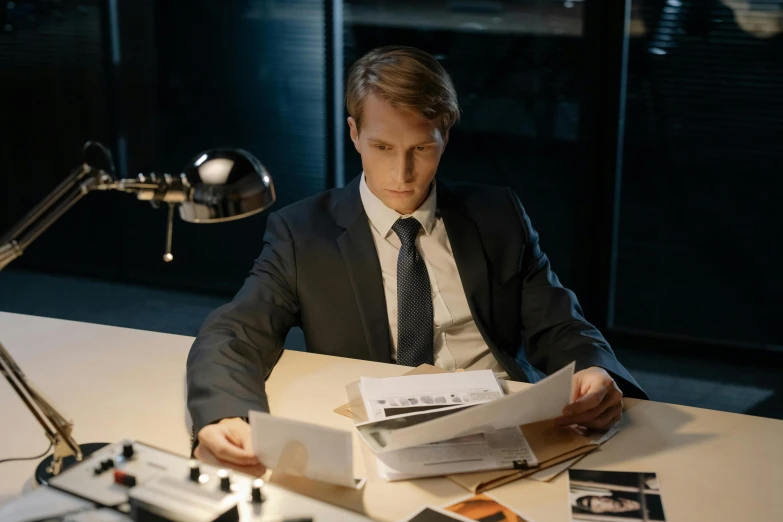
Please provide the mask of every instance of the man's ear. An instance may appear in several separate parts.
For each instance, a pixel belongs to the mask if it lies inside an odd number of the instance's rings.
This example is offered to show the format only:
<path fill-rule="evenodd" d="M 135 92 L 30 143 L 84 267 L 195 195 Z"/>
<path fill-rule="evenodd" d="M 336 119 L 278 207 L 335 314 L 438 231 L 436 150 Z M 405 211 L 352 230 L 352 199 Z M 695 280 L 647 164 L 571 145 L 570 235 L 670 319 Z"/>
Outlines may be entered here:
<path fill-rule="evenodd" d="M 351 139 L 357 151 L 360 152 L 359 145 L 359 133 L 357 123 L 353 117 L 350 116 L 346 119 L 349 126 Z"/>
<path fill-rule="evenodd" d="M 445 153 L 446 144 L 447 145 L 449 141 L 450 132 L 450 129 L 446 129 L 445 133 L 443 137 L 443 147 Z"/>

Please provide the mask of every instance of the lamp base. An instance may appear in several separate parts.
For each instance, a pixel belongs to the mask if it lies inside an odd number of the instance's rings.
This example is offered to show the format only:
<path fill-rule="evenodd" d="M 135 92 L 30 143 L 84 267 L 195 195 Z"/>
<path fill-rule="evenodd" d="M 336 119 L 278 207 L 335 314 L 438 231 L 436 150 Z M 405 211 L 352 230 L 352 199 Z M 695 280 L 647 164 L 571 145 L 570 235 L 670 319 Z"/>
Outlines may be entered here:
<path fill-rule="evenodd" d="M 34 477 L 37 483 L 41 485 L 47 485 L 54 475 L 46 470 L 52 465 L 53 455 L 50 455 L 40 462 L 36 469 Z M 84 457 L 88 456 L 109 444 L 110 443 L 87 443 L 85 444 L 80 444 L 79 446 Z M 74 456 L 70 456 L 63 459 L 63 464 L 62 471 L 64 471 L 77 462 Z"/>

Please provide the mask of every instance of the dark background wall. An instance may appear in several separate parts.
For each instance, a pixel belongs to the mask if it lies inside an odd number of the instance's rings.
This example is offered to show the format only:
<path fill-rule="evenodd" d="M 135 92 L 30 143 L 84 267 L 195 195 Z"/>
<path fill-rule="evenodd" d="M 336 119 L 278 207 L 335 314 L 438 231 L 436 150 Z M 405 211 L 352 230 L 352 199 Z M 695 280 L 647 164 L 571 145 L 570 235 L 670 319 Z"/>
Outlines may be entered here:
<path fill-rule="evenodd" d="M 20 1 L 0 9 L 4 31 L 0 36 L 0 230 L 6 230 L 80 162 L 80 144 L 94 138 L 110 144 L 122 172 L 177 172 L 189 158 L 212 146 L 243 147 L 259 157 L 272 174 L 279 197 L 275 209 L 334 185 L 336 147 L 345 159 L 341 177 L 350 181 L 361 168 L 346 131 L 336 125 L 346 114 L 329 108 L 350 63 L 371 48 L 390 43 L 415 45 L 433 53 L 454 76 L 464 116 L 453 134 L 439 175 L 447 178 L 513 186 L 525 204 L 560 277 L 587 305 L 588 317 L 623 342 L 660 347 L 705 357 L 717 356 L 716 346 L 773 351 L 783 348 L 780 215 L 783 111 L 783 25 L 780 1 L 753 2 L 750 25 L 730 0 L 634 1 L 627 31 L 623 27 L 622 3 L 526 1 L 426 1 L 206 0 L 155 2 L 151 0 Z M 175 223 L 173 264 L 162 264 L 166 214 L 123 194 L 91 194 L 37 241 L 11 269 L 95 278 L 231 297 L 260 251 L 266 213 L 232 223 L 204 226 Z M 625 130 L 612 139 L 611 126 Z"/>
<path fill-rule="evenodd" d="M 630 41 L 628 96 L 622 188 L 615 325 L 620 328 L 660 332 L 689 339 L 711 339 L 757 347 L 783 346 L 780 314 L 783 310 L 783 235 L 779 199 L 783 161 L 783 4 L 776 1 L 750 3 L 754 11 L 733 11 L 729 6 L 739 2 L 713 0 L 676 3 L 676 7 L 664 2 L 634 2 L 647 27 L 647 37 Z M 753 21 L 741 26 L 736 17 Z"/>
<path fill-rule="evenodd" d="M 80 163 L 81 144 L 92 138 L 112 147 L 118 169 L 132 176 L 139 172 L 179 172 L 185 162 L 205 149 L 223 146 L 244 148 L 260 159 L 272 175 L 278 195 L 277 208 L 326 189 L 324 20 L 322 2 L 307 0 L 279 2 L 215 1 L 161 2 L 120 0 L 116 2 L 87 1 L 18 3 L 13 14 L 13 31 L 0 36 L 0 58 L 3 64 L 0 166 L 1 231 L 7 229 Z M 93 276 L 207 292 L 233 294 L 261 249 L 266 214 L 220 225 L 202 226 L 176 222 L 173 242 L 175 262 L 162 264 L 166 214 L 125 194 L 103 193 L 87 197 L 37 241 L 12 267 Z"/>
<path fill-rule="evenodd" d="M 86 1 L 75 5 L 65 5 L 58 9 L 43 9 L 33 4 L 21 4 L 15 9 L 2 8 L 4 33 L 0 33 L 0 138 L 0 227 L 4 232 L 59 183 L 81 160 L 80 149 L 86 139 L 108 140 L 110 136 L 107 112 L 107 93 L 101 6 L 99 1 Z M 113 197 L 90 198 L 69 213 L 19 260 L 16 266 L 52 270 L 78 270 L 80 265 L 93 264 L 88 270 L 107 277 L 120 275 L 116 264 L 121 256 L 109 257 L 104 268 L 94 261 L 101 250 L 111 253 L 121 251 L 122 242 L 113 231 L 118 214 L 112 211 Z M 72 243 L 89 248 L 89 242 L 96 244 L 100 238 L 101 247 L 90 249 L 90 255 L 78 256 L 79 249 L 69 247 Z M 79 230 L 88 232 L 83 238 Z"/>

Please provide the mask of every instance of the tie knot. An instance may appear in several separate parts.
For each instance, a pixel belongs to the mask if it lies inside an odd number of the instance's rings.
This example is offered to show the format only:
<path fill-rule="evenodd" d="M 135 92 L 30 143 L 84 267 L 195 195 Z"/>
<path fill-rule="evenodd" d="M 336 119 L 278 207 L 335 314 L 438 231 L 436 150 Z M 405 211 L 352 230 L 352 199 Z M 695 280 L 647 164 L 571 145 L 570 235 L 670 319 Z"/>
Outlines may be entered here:
<path fill-rule="evenodd" d="M 392 227 L 392 228 L 400 239 L 403 245 L 410 246 L 415 244 L 415 241 L 421 226 L 420 222 L 415 218 L 406 218 L 408 219 L 399 218 Z"/>

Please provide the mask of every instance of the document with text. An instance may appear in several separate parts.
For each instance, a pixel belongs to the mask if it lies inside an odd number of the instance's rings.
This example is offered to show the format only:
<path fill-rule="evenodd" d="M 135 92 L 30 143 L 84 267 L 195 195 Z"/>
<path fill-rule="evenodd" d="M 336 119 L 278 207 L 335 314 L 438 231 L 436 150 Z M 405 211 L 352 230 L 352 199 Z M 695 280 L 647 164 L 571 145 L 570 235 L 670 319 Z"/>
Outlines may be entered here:
<path fill-rule="evenodd" d="M 498 399 L 473 405 L 462 405 L 417 412 L 406 415 L 392 416 L 359 424 L 356 427 L 360 436 L 377 455 L 416 446 L 511 428 L 558 417 L 570 401 L 575 363 L 571 364 L 526 389 Z"/>
<path fill-rule="evenodd" d="M 463 372 L 406 376 L 387 378 L 375 378 L 361 377 L 360 382 L 360 390 L 369 421 L 379 420 L 387 417 L 445 408 L 445 407 L 478 404 L 501 398 L 504 390 L 491 370 Z"/>
<path fill-rule="evenodd" d="M 493 373 L 488 370 L 440 374 L 407 376 L 382 379 L 362 378 L 359 387 L 369 421 L 357 426 L 360 435 L 376 453 L 379 476 L 387 480 L 397 480 L 478 471 L 534 467 L 539 463 L 518 425 L 507 424 L 500 428 L 489 426 L 463 435 L 435 434 L 423 442 L 388 448 L 383 447 L 388 441 L 384 438 L 396 429 L 425 424 L 481 407 L 503 399 L 503 388 Z"/>

